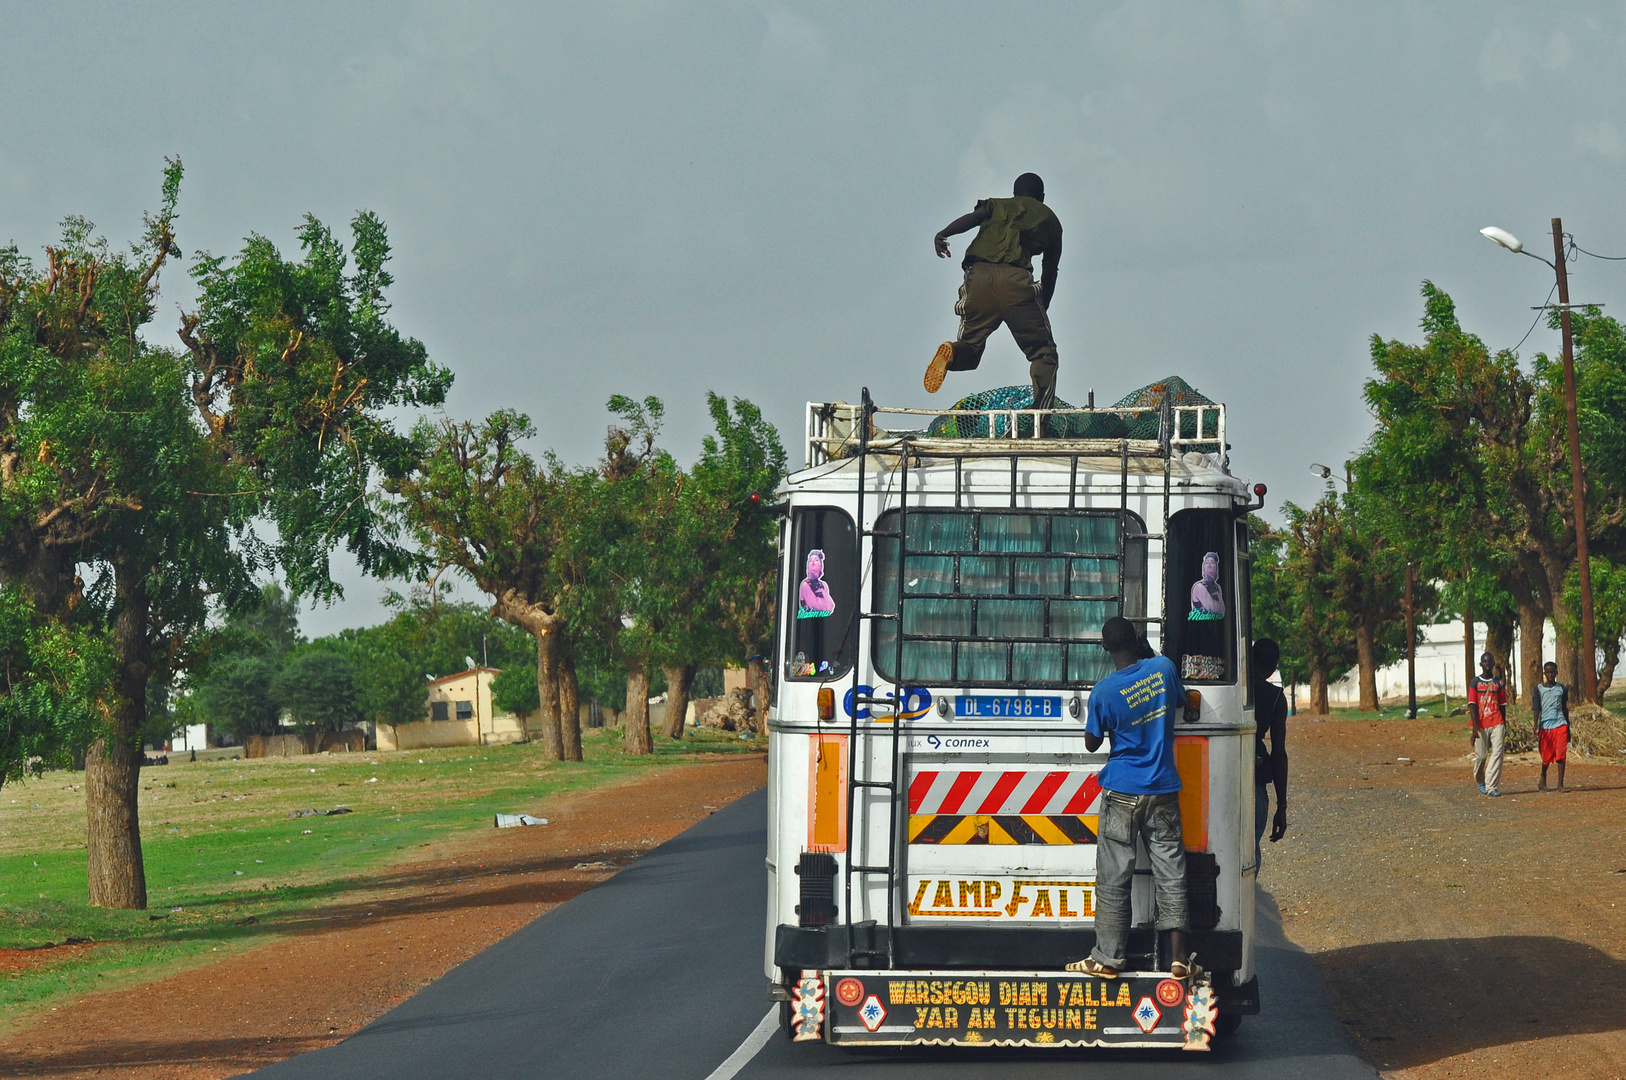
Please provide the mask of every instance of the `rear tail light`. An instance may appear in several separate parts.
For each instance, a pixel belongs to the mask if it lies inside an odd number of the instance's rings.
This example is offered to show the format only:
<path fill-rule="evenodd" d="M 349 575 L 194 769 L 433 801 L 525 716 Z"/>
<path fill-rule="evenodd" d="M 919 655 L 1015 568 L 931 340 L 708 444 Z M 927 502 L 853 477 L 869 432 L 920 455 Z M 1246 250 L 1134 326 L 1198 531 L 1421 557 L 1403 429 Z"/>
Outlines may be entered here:
<path fill-rule="evenodd" d="M 833 689 L 828 687 L 822 687 L 817 694 L 818 719 L 823 720 L 833 720 L 835 714 Z"/>

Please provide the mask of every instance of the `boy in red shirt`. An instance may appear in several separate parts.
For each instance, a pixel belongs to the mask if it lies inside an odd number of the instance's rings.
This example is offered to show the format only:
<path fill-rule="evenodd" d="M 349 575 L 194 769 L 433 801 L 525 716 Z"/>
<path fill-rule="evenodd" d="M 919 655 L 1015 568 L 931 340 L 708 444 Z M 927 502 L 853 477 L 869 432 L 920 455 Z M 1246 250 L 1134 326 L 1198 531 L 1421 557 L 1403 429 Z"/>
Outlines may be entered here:
<path fill-rule="evenodd" d="M 1504 683 L 1495 673 L 1495 659 L 1489 651 L 1481 656 L 1482 673 L 1470 682 L 1468 689 L 1468 710 L 1472 723 L 1471 736 L 1475 765 L 1475 778 L 1480 792 L 1492 797 L 1498 797 L 1505 745 L 1505 710 L 1507 701 Z"/>

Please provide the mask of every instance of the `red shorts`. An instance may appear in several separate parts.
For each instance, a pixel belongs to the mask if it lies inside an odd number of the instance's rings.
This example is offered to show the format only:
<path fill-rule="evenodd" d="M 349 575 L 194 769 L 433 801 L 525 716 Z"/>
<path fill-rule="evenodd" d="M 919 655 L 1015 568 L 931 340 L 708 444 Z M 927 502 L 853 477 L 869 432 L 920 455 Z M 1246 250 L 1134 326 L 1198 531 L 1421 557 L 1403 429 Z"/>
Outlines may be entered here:
<path fill-rule="evenodd" d="M 1540 729 L 1538 737 L 1542 765 L 1566 761 L 1568 738 L 1568 724 L 1557 727 Z"/>

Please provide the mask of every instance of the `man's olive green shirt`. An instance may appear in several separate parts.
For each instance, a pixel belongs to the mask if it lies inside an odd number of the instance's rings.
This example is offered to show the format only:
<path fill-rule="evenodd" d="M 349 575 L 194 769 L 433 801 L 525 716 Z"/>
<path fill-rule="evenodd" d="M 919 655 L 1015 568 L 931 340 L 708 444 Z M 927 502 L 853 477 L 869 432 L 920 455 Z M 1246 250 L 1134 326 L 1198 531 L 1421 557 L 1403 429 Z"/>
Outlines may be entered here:
<path fill-rule="evenodd" d="M 982 199 L 975 205 L 978 212 L 986 206 L 990 214 L 965 252 L 963 266 L 967 267 L 976 262 L 1002 263 L 1016 265 L 1032 273 L 1032 256 L 1048 253 L 1058 260 L 1062 241 L 1062 227 L 1056 215 L 1042 201 L 1028 197 Z"/>

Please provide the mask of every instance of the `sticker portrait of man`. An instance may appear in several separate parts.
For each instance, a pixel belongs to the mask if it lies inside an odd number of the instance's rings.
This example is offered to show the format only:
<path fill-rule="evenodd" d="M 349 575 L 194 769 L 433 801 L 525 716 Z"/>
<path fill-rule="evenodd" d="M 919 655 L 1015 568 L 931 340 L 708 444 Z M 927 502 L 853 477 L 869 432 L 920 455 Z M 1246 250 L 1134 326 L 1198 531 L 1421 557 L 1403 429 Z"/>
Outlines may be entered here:
<path fill-rule="evenodd" d="M 823 618 L 831 616 L 835 611 L 835 601 L 830 589 L 824 579 L 824 551 L 816 547 L 808 552 L 806 560 L 806 575 L 800 584 L 797 619 Z"/>
<path fill-rule="evenodd" d="M 1220 561 L 1218 552 L 1204 553 L 1202 561 L 1202 578 L 1191 587 L 1191 608 L 1187 621 L 1199 621 L 1222 620 L 1225 615 L 1225 601 L 1219 582 Z"/>

